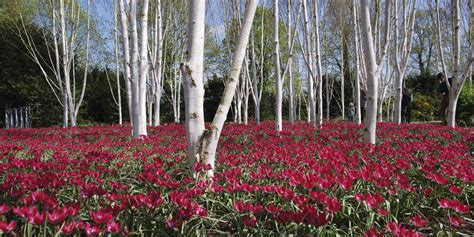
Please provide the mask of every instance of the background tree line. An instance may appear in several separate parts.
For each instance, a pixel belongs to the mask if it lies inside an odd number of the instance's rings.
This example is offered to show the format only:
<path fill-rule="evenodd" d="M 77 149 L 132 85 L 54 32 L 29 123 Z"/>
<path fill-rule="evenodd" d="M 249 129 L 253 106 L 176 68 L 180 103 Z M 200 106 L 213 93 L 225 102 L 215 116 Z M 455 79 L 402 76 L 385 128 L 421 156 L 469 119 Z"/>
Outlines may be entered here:
<path fill-rule="evenodd" d="M 0 92 L 0 109 L 3 113 L 5 107 L 32 106 L 34 127 L 62 125 L 62 109 L 41 70 L 33 61 L 19 35 L 18 26 L 22 24 L 35 46 L 37 53 L 46 59 L 52 56 L 53 35 L 50 24 L 45 23 L 44 18 L 51 18 L 51 13 L 46 10 L 48 1 L 3 1 L 0 5 L 0 42 L 2 54 L 0 58 L 1 75 Z M 76 64 L 70 74 L 76 75 L 74 94 L 80 95 L 82 81 L 87 77 L 87 83 L 81 108 L 78 112 L 77 121 L 79 125 L 117 122 L 118 108 L 117 77 L 120 83 L 120 97 L 123 102 L 122 116 L 126 122 L 129 117 L 123 67 L 114 57 L 114 47 L 113 24 L 119 28 L 118 18 L 114 24 L 114 16 L 118 17 L 118 7 L 115 13 L 109 10 L 116 6 L 115 1 L 100 3 L 91 3 L 89 15 L 86 1 L 78 2 L 79 9 L 77 15 L 82 25 L 77 34 L 78 41 L 73 60 Z M 333 2 L 319 1 L 323 78 L 322 83 L 324 118 L 343 120 L 346 105 L 355 100 L 355 80 L 354 47 L 351 41 L 354 33 L 351 29 L 350 2 L 341 0 Z M 274 65 L 272 43 L 272 2 L 264 0 L 257 9 L 251 34 L 252 41 L 249 45 L 241 80 L 248 83 L 240 83 L 228 119 L 237 122 L 244 122 L 244 110 L 247 110 L 247 119 L 255 120 L 258 112 L 259 120 L 275 120 L 275 104 Z M 437 120 L 440 98 L 437 91 L 438 83 L 435 76 L 439 71 L 439 56 L 436 48 L 435 7 L 433 1 L 418 1 L 417 15 L 415 19 L 412 48 L 405 78 L 406 86 L 413 91 L 413 119 L 421 121 Z M 222 11 L 208 11 L 206 17 L 210 19 L 206 31 L 207 39 L 206 44 L 205 117 L 208 122 L 217 108 L 224 85 L 225 73 L 229 68 L 238 35 L 239 17 L 243 16 L 244 4 L 239 1 L 214 1 L 208 3 L 210 9 L 222 9 Z M 178 67 L 185 53 L 187 32 L 186 4 L 179 1 L 167 1 L 162 5 L 163 19 L 163 75 L 160 117 L 163 122 L 182 122 L 185 115 L 177 111 L 184 111 L 183 87 L 179 87 L 180 71 Z M 306 84 L 308 75 L 303 57 L 302 36 L 298 35 L 293 52 L 294 56 L 293 82 L 295 101 L 295 115 L 298 120 L 304 120 L 308 117 Z M 456 116 L 462 124 L 472 124 L 474 103 L 473 83 L 469 82 L 463 87 Z M 394 90 L 389 83 L 394 72 L 383 73 L 381 81 L 387 81 L 387 90 L 382 97 L 379 120 L 393 121 Z M 279 31 L 282 68 L 287 61 L 290 38 L 287 34 L 288 22 L 286 18 L 287 1 L 281 1 Z M 441 1 L 440 12 L 446 57 L 451 58 L 452 44 L 447 41 L 453 26 L 449 22 L 452 17 L 451 1 Z M 290 111 L 288 79 L 284 79 L 282 111 Z M 371 6 L 382 19 L 383 8 L 377 0 Z M 296 21 L 299 8 L 298 1 L 294 1 L 291 11 Z M 470 11 L 468 1 L 461 1 L 462 12 Z M 255 90 L 259 104 L 253 103 L 250 90 Z M 86 34 L 90 34 L 90 49 L 86 49 Z M 154 14 L 149 14 L 150 27 L 154 24 Z M 283 119 L 290 120 L 289 112 L 283 112 Z M 88 14 L 90 18 L 90 29 L 85 28 Z M 468 45 L 463 41 L 462 48 L 468 51 Z M 302 34 L 302 26 L 296 26 L 298 33 Z M 33 9 L 27 7 L 37 3 L 38 8 Z M 389 46 L 388 53 L 393 55 L 393 47 Z M 451 68 L 451 60 L 447 60 L 447 66 Z M 86 61 L 86 51 L 91 52 Z M 470 29 L 463 29 L 467 36 Z M 114 69 L 118 63 L 119 73 Z M 69 5 L 75 1 L 64 1 Z M 252 49 L 256 56 L 252 60 Z M 47 72 L 51 78 L 54 73 Z M 43 66 L 48 67 L 45 60 Z M 467 17 L 461 20 L 467 22 Z M 378 24 L 382 25 L 383 19 Z"/>

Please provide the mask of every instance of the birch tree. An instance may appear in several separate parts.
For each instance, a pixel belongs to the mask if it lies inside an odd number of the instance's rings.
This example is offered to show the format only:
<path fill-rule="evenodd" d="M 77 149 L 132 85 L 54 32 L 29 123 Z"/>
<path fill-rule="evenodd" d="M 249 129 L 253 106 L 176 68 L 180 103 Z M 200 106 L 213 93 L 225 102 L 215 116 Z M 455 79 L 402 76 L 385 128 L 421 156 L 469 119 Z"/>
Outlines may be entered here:
<path fill-rule="evenodd" d="M 294 55 L 290 54 L 288 59 L 289 63 L 288 70 L 288 83 L 289 105 L 289 120 L 290 124 L 294 124 L 296 115 L 294 93 L 293 71 L 292 70 L 293 56 Z M 290 39 L 292 31 L 291 23 L 292 25 L 291 16 L 292 0 L 288 0 L 287 3 L 287 17 L 288 27 L 287 38 Z M 291 48 L 291 42 L 292 41 L 288 40 L 288 48 Z"/>
<path fill-rule="evenodd" d="M 163 38 L 161 0 L 157 0 L 155 8 L 155 16 L 154 29 L 155 35 L 153 41 L 152 60 L 153 70 L 154 92 L 153 90 L 154 97 L 154 101 L 153 126 L 160 126 L 160 105 L 162 93 L 162 85 L 163 87 L 162 78 L 163 52 Z"/>
<path fill-rule="evenodd" d="M 402 27 L 401 44 L 399 46 L 399 23 L 398 16 L 399 18 L 398 7 L 398 1 L 394 1 L 394 16 L 395 20 L 394 29 L 395 33 L 394 38 L 394 65 L 396 70 L 395 91 L 395 122 L 399 125 L 401 121 L 402 89 L 405 72 L 410 55 L 413 36 L 415 19 L 416 15 L 416 0 L 413 0 L 411 11 L 411 15 L 407 15 L 408 11 L 406 10 L 407 6 L 406 7 L 407 1 L 405 0 L 403 2 L 402 20 L 401 23 Z"/>
<path fill-rule="evenodd" d="M 389 41 L 390 23 L 390 8 L 391 6 L 390 1 L 386 1 L 385 22 L 385 33 L 383 49 L 377 61 L 375 53 L 374 40 L 372 33 L 372 30 L 370 16 L 370 9 L 368 0 L 361 0 L 360 12 L 361 16 L 362 47 L 364 51 L 364 61 L 367 78 L 367 91 L 366 95 L 367 99 L 367 109 L 364 124 L 364 141 L 373 144 L 376 142 L 376 134 L 378 87 L 378 82 L 380 75 Z"/>
<path fill-rule="evenodd" d="M 113 98 L 116 103 L 118 109 L 119 121 L 118 121 L 121 126 L 123 122 L 122 112 L 121 91 L 120 80 L 120 76 L 119 59 L 120 61 L 119 52 L 119 42 L 117 25 L 118 23 L 117 15 L 118 15 L 116 0 L 114 0 L 113 4 L 114 14 L 114 39 L 115 59 L 115 70 L 117 85 L 117 99 Z M 114 95 L 112 91 L 112 96 Z"/>
<path fill-rule="evenodd" d="M 454 58 L 453 67 L 453 78 L 450 86 L 448 80 L 447 82 L 449 86 L 449 94 L 448 117 L 448 126 L 452 128 L 456 126 L 455 120 L 457 103 L 463 86 L 470 72 L 472 63 L 474 62 L 474 48 L 472 42 L 470 45 L 470 53 L 463 67 L 460 62 L 460 47 L 461 43 L 460 34 L 460 0 L 453 0 L 453 18 L 454 22 L 453 43 L 454 48 L 453 49 Z"/>
<path fill-rule="evenodd" d="M 353 9 L 352 7 L 353 25 L 354 36 L 355 52 L 355 95 L 356 117 L 356 122 L 359 126 L 361 123 L 361 112 L 360 89 L 361 91 L 360 84 L 360 62 L 358 46 L 359 46 L 359 30 L 357 22 L 358 17 L 357 16 L 357 11 L 356 0 L 353 0 L 352 3 Z"/>
<path fill-rule="evenodd" d="M 136 0 L 127 1 L 128 6 L 125 6 L 123 0 L 119 0 L 119 4 L 121 19 L 122 37 L 124 61 L 124 68 L 126 80 L 130 81 L 131 112 L 132 128 L 132 137 L 147 136 L 146 125 L 146 83 L 148 72 L 148 0 L 141 1 L 140 26 L 140 39 L 141 49 L 139 46 L 137 19 L 137 7 L 138 5 Z"/>
<path fill-rule="evenodd" d="M 318 2 L 317 0 L 313 0 L 314 18 L 314 22 L 313 20 L 314 25 L 315 39 L 314 38 L 315 44 L 315 48 L 316 72 L 315 83 L 317 84 L 318 92 L 318 115 L 317 122 L 318 126 L 321 126 L 323 122 L 323 98 L 322 96 L 323 92 L 322 88 L 323 84 L 322 78 L 322 74 L 320 46 L 319 20 L 318 11 Z"/>
<path fill-rule="evenodd" d="M 46 81 L 63 108 L 63 126 L 67 127 L 70 121 L 70 126 L 76 126 L 77 116 L 83 100 L 87 83 L 90 33 L 90 0 L 87 1 L 87 13 L 84 14 L 80 4 L 75 1 L 70 1 L 66 3 L 64 0 L 60 0 L 58 6 L 56 1 L 42 1 L 32 2 L 29 7 L 36 7 L 45 12 L 45 21 L 44 25 L 47 30 L 43 30 L 43 37 L 46 44 L 50 46 L 49 42 L 48 29 L 52 34 L 53 46 L 48 48 L 48 59 L 40 55 L 27 27 L 24 17 L 20 12 L 20 23 L 16 24 L 14 27 L 22 42 L 27 51 L 28 55 L 41 70 Z M 86 32 L 85 47 L 84 72 L 82 80 L 82 85 L 77 101 L 75 84 L 76 80 L 75 67 L 75 61 L 77 57 L 78 44 L 77 40 L 79 32 L 84 26 Z M 47 74 L 51 72 L 54 74 L 55 80 Z M 84 22 L 82 15 L 86 15 L 85 24 Z M 54 52 L 50 53 L 51 48 Z M 54 53 L 54 60 L 52 56 Z"/>
<path fill-rule="evenodd" d="M 280 55 L 279 36 L 278 32 L 279 30 L 278 24 L 279 26 L 279 11 L 278 4 L 279 4 L 278 0 L 274 0 L 273 3 L 273 44 L 274 58 L 275 72 L 276 102 L 276 131 L 282 131 L 282 85 L 281 72 L 280 59 L 281 61 Z"/>
<path fill-rule="evenodd" d="M 307 67 L 307 94 L 308 116 L 307 121 L 316 126 L 316 105 L 314 97 L 314 90 L 313 67 L 312 57 L 311 42 L 311 35 L 309 25 L 308 13 L 308 9 L 306 0 L 301 1 L 303 11 L 304 29 L 305 40 L 306 50 L 305 62 Z"/>
<path fill-rule="evenodd" d="M 257 5 L 258 0 L 249 0 L 245 13 L 244 20 L 232 62 L 232 65 L 226 80 L 225 87 L 221 101 L 210 127 L 206 130 L 204 123 L 203 103 L 204 99 L 203 74 L 204 45 L 205 7 L 205 0 L 193 0 L 189 7 L 189 17 L 188 54 L 185 62 L 182 63 L 181 68 L 184 77 L 186 117 L 186 131 L 188 142 L 188 152 L 191 163 L 194 167 L 195 162 L 210 166 L 211 169 L 206 172 L 208 177 L 212 177 L 214 172 L 216 150 L 220 135 L 235 93 L 237 82 L 244 59 L 246 49 Z M 199 177 L 199 172 L 194 176 Z"/>
<path fill-rule="evenodd" d="M 122 38 L 123 64 L 124 78 L 126 89 L 128 107 L 131 126 L 134 127 L 134 121 L 132 105 L 132 90 L 131 83 L 132 79 L 131 76 L 131 72 L 130 49 L 129 36 L 128 23 L 126 9 L 129 6 L 125 6 L 123 0 L 117 0 L 119 4 L 120 19 L 121 27 Z"/>

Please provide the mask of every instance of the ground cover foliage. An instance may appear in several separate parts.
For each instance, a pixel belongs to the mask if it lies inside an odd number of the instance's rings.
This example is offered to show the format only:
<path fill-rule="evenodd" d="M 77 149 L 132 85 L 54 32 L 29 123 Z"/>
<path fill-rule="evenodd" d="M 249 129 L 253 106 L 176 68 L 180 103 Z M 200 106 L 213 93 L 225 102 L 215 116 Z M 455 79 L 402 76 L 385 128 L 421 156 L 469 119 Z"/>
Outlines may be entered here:
<path fill-rule="evenodd" d="M 216 176 L 213 182 L 193 179 L 186 155 L 186 143 L 184 125 L 172 124 L 149 128 L 149 137 L 133 140 L 130 136 L 130 127 L 113 125 L 72 128 L 13 129 L 0 131 L 0 232 L 10 235 L 24 236 L 83 235 L 149 236 L 229 234 L 293 234 L 302 235 L 307 233 L 374 236 L 379 235 L 410 236 L 443 233 L 474 235 L 472 208 L 474 172 L 473 160 L 474 134 L 471 128 L 449 129 L 439 125 L 412 124 L 397 126 L 391 123 L 379 123 L 377 147 L 361 142 L 362 127 L 349 123 L 328 123 L 318 130 L 305 123 L 293 125 L 286 124 L 283 132 L 274 132 L 274 124 L 269 122 L 258 125 L 226 125 L 219 144 Z M 207 167 L 195 166 L 195 171 L 203 170 Z"/>

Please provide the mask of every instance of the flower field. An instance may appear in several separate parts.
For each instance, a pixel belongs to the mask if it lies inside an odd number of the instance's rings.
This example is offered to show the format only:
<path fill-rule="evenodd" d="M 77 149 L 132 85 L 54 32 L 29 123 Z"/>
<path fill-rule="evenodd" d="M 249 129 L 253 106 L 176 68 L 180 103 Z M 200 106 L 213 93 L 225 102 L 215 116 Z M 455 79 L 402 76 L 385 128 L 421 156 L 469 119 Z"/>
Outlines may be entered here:
<path fill-rule="evenodd" d="M 374 147 L 359 141 L 363 129 L 349 123 L 325 124 L 321 130 L 315 130 L 309 124 L 285 125 L 285 131 L 276 133 L 272 122 L 259 125 L 226 125 L 218 147 L 216 174 L 213 182 L 193 179 L 186 155 L 186 142 L 184 126 L 173 124 L 149 128 L 149 136 L 135 141 L 130 136 L 130 127 L 104 126 L 73 128 L 18 129 L 0 130 L 0 232 L 20 236 L 89 235 L 116 236 L 254 234 L 258 235 L 293 234 L 299 236 L 309 233 L 332 235 L 409 236 L 449 233 L 456 235 L 474 235 L 474 224 L 472 208 L 474 200 L 474 129 L 460 128 L 453 130 L 440 126 L 415 124 L 399 126 L 382 122 L 378 128 L 378 145 Z"/>

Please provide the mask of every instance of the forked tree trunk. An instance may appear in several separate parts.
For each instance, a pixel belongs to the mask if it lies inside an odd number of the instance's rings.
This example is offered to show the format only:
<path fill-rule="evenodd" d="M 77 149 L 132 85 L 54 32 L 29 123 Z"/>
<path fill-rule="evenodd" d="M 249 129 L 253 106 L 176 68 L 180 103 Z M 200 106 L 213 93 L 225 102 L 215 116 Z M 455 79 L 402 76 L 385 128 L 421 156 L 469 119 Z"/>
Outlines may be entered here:
<path fill-rule="evenodd" d="M 212 167 L 206 173 L 208 177 L 212 177 L 214 172 L 216 151 L 219 138 L 230 107 L 234 96 L 241 68 L 245 57 L 245 53 L 258 0 L 250 0 L 247 6 L 244 19 L 244 23 L 241 30 L 231 68 L 226 80 L 225 87 L 221 101 L 209 129 L 205 129 L 204 125 L 203 108 L 204 91 L 202 82 L 202 78 L 204 49 L 204 36 L 205 0 L 194 0 L 190 5 L 188 57 L 181 67 L 185 78 L 186 116 L 186 126 L 188 141 L 188 150 L 191 162 L 198 162 Z M 201 174 L 195 174 L 197 178 Z"/>
<path fill-rule="evenodd" d="M 456 124 L 455 120 L 456 116 L 456 112 L 457 104 L 462 88 L 470 71 L 471 66 L 474 60 L 474 48 L 471 42 L 470 49 L 471 51 L 463 70 L 461 72 L 460 57 L 461 44 L 460 41 L 460 0 L 453 0 L 453 16 L 454 24 L 453 45 L 454 45 L 453 52 L 454 56 L 453 69 L 454 67 L 452 83 L 450 86 L 449 94 L 448 115 L 447 121 L 450 128 L 455 128 Z"/>
<path fill-rule="evenodd" d="M 367 91 L 366 95 L 367 99 L 367 108 L 366 115 L 364 123 L 364 140 L 374 145 L 376 141 L 376 128 L 377 106 L 377 99 L 378 79 L 376 75 L 377 66 L 373 40 L 371 24 L 370 17 L 370 9 L 369 5 L 368 0 L 361 0 L 361 18 L 362 44 L 364 51 L 365 64 L 365 68 L 367 76 Z"/>
<path fill-rule="evenodd" d="M 405 72 L 410 55 L 411 51 L 411 44 L 413 36 L 414 25 L 416 14 L 416 0 L 414 0 L 411 13 L 408 17 L 404 12 L 403 24 L 402 22 L 403 30 L 403 38 L 401 48 L 398 45 L 398 5 L 397 1 L 395 1 L 395 43 L 395 52 L 394 56 L 395 60 L 396 75 L 395 88 L 395 122 L 400 125 L 401 121 L 401 111 L 403 83 Z M 408 28 L 404 26 L 408 23 Z M 401 58 L 398 56 L 401 55 Z M 403 9 L 405 9 L 405 5 Z M 403 3 L 406 4 L 406 2 Z"/>

